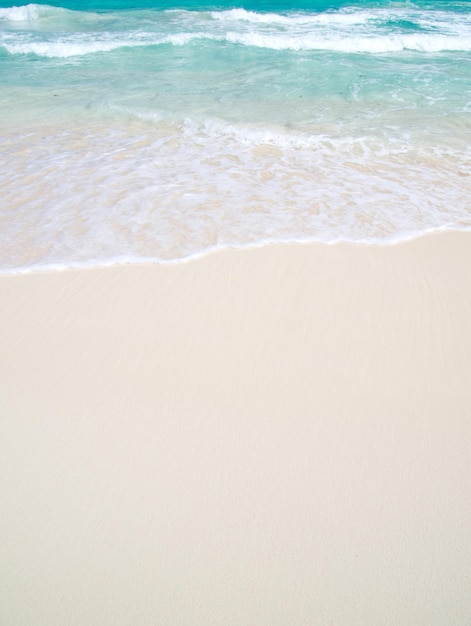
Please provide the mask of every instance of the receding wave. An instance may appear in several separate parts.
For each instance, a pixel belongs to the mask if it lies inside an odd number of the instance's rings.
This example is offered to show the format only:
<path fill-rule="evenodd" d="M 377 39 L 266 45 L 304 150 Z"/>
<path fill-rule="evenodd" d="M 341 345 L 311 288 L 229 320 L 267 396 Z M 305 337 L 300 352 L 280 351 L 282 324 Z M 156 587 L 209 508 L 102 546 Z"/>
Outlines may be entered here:
<path fill-rule="evenodd" d="M 4 270 L 81 263 L 107 263 L 119 257 L 165 261 L 185 258 L 218 247 L 258 244 L 264 241 L 346 241 L 382 244 L 439 228 L 470 229 L 468 155 L 458 151 L 431 152 L 428 148 L 402 142 L 398 144 L 364 138 L 301 137 L 282 129 L 227 124 L 209 119 L 202 125 L 189 119 L 179 128 L 152 129 L 152 133 L 94 127 L 93 134 L 72 126 L 44 137 L 35 132 L 7 138 L 7 151 L 0 155 L 0 183 L 7 210 L 3 218 L 3 247 L 0 256 L 0 272 Z"/>

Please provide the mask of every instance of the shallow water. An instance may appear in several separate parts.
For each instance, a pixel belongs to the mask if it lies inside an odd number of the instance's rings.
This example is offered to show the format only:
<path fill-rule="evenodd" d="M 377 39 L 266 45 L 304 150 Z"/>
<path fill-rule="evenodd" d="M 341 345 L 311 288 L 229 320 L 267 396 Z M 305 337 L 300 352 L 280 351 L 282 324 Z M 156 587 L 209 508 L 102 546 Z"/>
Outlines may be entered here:
<path fill-rule="evenodd" d="M 45 267 L 146 260 L 165 262 L 197 255 L 218 247 L 254 245 L 269 241 L 343 241 L 382 244 L 413 237 L 435 229 L 471 229 L 471 8 L 469 2 L 365 2 L 243 3 L 239 6 L 176 4 L 110 2 L 81 2 L 78 12 L 71 1 L 60 7 L 36 4 L 14 7 L 0 1 L 0 269 L 8 272 Z"/>

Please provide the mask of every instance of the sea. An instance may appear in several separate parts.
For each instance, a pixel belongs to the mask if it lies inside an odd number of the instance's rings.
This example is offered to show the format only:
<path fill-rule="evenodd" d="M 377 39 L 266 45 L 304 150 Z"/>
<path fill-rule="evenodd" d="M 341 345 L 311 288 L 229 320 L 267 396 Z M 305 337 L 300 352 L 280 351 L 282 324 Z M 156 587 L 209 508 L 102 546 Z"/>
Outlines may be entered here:
<path fill-rule="evenodd" d="M 0 271 L 5 273 L 122 263 L 174 263 L 227 247 L 242 248 L 276 242 L 345 242 L 385 246 L 439 230 L 471 230 L 471 0 L 103 0 L 65 0 L 25 4 L 0 0 Z"/>

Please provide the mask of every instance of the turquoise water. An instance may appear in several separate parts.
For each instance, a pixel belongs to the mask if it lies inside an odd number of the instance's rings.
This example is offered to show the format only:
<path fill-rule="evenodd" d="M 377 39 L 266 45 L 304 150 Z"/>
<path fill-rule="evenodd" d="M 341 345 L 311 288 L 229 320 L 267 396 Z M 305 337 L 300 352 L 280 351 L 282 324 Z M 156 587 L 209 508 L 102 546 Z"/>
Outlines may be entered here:
<path fill-rule="evenodd" d="M 174 261 L 226 246 L 242 247 L 272 241 L 342 241 L 383 244 L 442 229 L 471 229 L 471 6 L 470 2 L 422 1 L 391 2 L 316 0 L 213 3 L 111 0 L 14 5 L 1 1 L 0 11 L 0 271 L 14 271 L 55 266 L 98 265 L 122 261 Z"/>

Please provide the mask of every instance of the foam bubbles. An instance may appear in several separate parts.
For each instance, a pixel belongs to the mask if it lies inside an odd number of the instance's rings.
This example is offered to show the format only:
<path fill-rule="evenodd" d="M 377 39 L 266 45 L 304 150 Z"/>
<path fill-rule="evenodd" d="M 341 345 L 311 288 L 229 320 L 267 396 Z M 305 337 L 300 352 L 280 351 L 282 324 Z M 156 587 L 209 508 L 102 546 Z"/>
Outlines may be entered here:
<path fill-rule="evenodd" d="M 0 9 L 0 21 L 7 23 L 38 22 L 30 33 L 14 29 L 4 35 L 0 44 L 11 54 L 33 54 L 50 58 L 62 58 L 111 51 L 125 47 L 157 46 L 167 44 L 182 46 L 198 42 L 216 42 L 273 50 L 310 51 L 332 51 L 344 53 L 360 53 L 379 54 L 412 51 L 431 53 L 471 50 L 471 18 L 465 14 L 452 15 L 438 11 L 425 12 L 409 7 L 391 10 L 380 8 L 336 11 L 316 14 L 302 13 L 283 14 L 261 13 L 237 9 L 207 13 L 181 11 L 126 13 L 126 21 L 119 12 L 103 15 L 70 11 L 45 5 L 30 4 L 23 6 Z M 61 28 L 53 28 L 54 19 L 62 19 Z"/>
<path fill-rule="evenodd" d="M 6 8 L 0 8 L 0 21 L 5 21 L 14 22 L 33 21 L 39 19 L 39 5 L 33 4 L 27 4 L 29 5 L 18 6 L 14 6 Z"/>
<path fill-rule="evenodd" d="M 3 47 L 11 54 L 32 54 L 43 57 L 50 58 L 66 58 L 102 52 L 108 52 L 120 48 L 132 45 L 140 45 L 135 42 L 114 40 L 105 41 L 88 40 L 83 39 L 79 41 L 67 40 L 58 40 L 51 42 L 29 41 L 13 43 L 4 42 Z"/>
<path fill-rule="evenodd" d="M 0 271 L 141 260 L 176 262 L 224 246 L 249 246 L 271 241 L 343 241 L 383 244 L 440 229 L 471 229 L 471 147 L 469 64 L 471 17 L 467 12 L 430 11 L 409 3 L 374 6 L 313 13 L 259 13 L 236 8 L 225 11 L 114 11 L 95 13 L 29 4 L 0 10 L 3 83 L 0 104 L 2 228 L 0 232 Z"/>
<path fill-rule="evenodd" d="M 0 165 L 0 180 L 5 207 L 1 237 L 1 270 L 109 263 L 111 258 L 168 262 L 191 257 L 219 247 L 256 245 L 271 241 L 344 241 L 384 244 L 440 228 L 471 228 L 469 205 L 471 178 L 468 166 L 470 155 L 443 150 L 435 154 L 403 143 L 389 143 L 369 138 L 310 136 L 290 133 L 286 129 L 225 124 L 222 120 L 207 120 L 202 124 L 188 118 L 181 126 L 170 126 L 153 119 L 152 133 L 143 125 L 133 126 L 133 133 L 98 125 L 83 127 L 78 126 L 55 132 L 51 128 L 6 139 L 5 159 Z"/>

